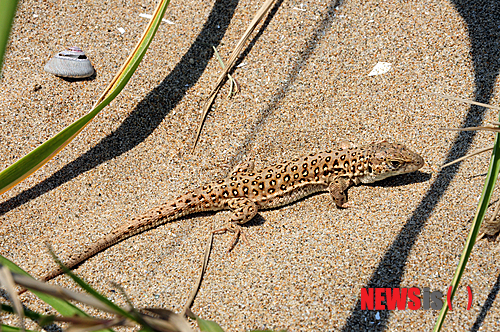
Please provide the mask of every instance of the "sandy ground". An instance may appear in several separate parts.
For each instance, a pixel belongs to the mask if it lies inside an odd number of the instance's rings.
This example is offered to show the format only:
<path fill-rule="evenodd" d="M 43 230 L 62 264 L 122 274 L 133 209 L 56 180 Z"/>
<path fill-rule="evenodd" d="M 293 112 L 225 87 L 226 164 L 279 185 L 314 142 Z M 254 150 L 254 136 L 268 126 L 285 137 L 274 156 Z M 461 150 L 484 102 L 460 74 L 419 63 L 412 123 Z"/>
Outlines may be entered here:
<path fill-rule="evenodd" d="M 479 156 L 442 170 L 439 165 L 494 142 L 491 133 L 461 133 L 441 131 L 441 127 L 472 126 L 496 120 L 498 112 L 440 98 L 428 93 L 443 93 L 500 105 L 496 91 L 500 61 L 500 4 L 496 1 L 332 1 L 278 1 L 266 21 L 253 36 L 234 74 L 243 90 L 232 99 L 226 99 L 227 83 L 208 117 L 196 153 L 189 153 L 203 102 L 221 72 L 211 47 L 215 45 L 226 59 L 262 2 L 250 0 L 172 1 L 165 17 L 176 24 L 162 24 L 141 65 L 125 89 L 67 148 L 35 174 L 0 198 L 0 253 L 38 277 L 54 266 L 43 243 L 47 239 L 63 258 L 102 236 L 124 221 L 189 189 L 225 175 L 231 167 L 251 156 L 256 158 L 258 166 L 333 146 L 343 138 L 361 144 L 384 139 L 404 144 L 424 157 L 427 163 L 420 172 L 350 189 L 351 209 L 337 210 L 328 194 L 317 195 L 280 209 L 264 212 L 246 228 L 251 245 L 239 244 L 231 254 L 225 253 L 231 234 L 217 236 L 208 269 L 192 311 L 217 322 L 227 331 L 245 331 L 252 328 L 285 328 L 290 331 L 431 330 L 438 315 L 437 310 L 360 311 L 360 292 L 363 287 L 425 287 L 446 292 L 467 236 L 487 170 L 488 155 Z M 90 110 L 92 105 L 134 46 L 148 21 L 138 14 L 153 12 L 155 1 L 21 1 L 0 83 L 0 169 L 5 168 Z M 87 261 L 75 271 L 108 297 L 123 305 L 124 301 L 110 281 L 121 284 L 137 307 L 160 307 L 180 311 L 197 275 L 209 229 L 223 226 L 227 212 L 192 217 L 164 225 L 122 242 Z M 500 329 L 498 243 L 493 238 L 477 243 L 445 326 L 446 331 L 491 331 Z M 71 83 L 43 72 L 43 66 L 53 54 L 70 46 L 81 46 L 97 69 L 96 79 Z M 385 74 L 371 77 L 367 75 L 378 62 L 390 62 L 393 68 Z M 45 312 L 48 306 L 27 295 L 23 299 L 29 308 Z M 472 308 L 468 312 L 465 286 L 470 286 L 474 294 Z M 76 288 L 66 277 L 59 277 L 53 283 Z"/>

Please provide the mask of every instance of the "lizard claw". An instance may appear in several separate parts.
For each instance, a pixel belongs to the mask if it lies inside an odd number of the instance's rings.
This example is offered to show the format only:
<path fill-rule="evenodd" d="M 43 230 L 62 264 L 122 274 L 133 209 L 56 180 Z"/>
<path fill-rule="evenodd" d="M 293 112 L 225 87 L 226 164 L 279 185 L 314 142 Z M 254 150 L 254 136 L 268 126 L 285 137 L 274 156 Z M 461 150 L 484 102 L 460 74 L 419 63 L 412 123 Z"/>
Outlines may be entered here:
<path fill-rule="evenodd" d="M 213 231 L 213 234 L 221 234 L 226 232 L 230 232 L 234 233 L 234 236 L 229 247 L 228 248 L 228 252 L 232 251 L 236 245 L 240 237 L 241 236 L 244 242 L 248 245 L 249 243 L 245 234 L 241 226 L 231 223 L 226 226 L 226 227 L 216 230 Z"/>

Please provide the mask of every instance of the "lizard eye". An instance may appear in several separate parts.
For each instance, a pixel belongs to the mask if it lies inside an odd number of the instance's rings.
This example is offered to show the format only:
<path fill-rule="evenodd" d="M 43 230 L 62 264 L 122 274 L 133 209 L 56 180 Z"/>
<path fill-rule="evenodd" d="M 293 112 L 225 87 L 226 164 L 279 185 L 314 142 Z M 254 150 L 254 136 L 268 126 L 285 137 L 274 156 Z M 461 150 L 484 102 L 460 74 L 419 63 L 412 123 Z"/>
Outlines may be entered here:
<path fill-rule="evenodd" d="M 392 168 L 396 169 L 400 167 L 401 166 L 401 162 L 394 160 L 390 160 L 389 162 L 388 160 L 388 165 Z"/>

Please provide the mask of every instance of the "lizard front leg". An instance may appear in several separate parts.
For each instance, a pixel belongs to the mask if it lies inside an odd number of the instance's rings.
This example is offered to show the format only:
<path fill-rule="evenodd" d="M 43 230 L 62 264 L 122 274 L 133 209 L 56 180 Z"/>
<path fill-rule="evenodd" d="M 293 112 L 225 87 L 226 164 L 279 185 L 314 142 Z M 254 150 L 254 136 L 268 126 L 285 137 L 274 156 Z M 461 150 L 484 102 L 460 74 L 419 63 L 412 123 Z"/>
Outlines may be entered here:
<path fill-rule="evenodd" d="M 233 249 L 241 235 L 246 243 L 248 242 L 244 233 L 240 225 L 245 223 L 249 221 L 254 218 L 258 211 L 257 204 L 256 206 L 255 202 L 246 197 L 240 197 L 236 198 L 233 198 L 228 201 L 228 207 L 232 212 L 228 219 L 228 223 L 224 228 L 213 231 L 214 234 L 220 234 L 228 231 L 236 234 L 228 250 L 229 252 Z"/>
<path fill-rule="evenodd" d="M 334 201 L 339 208 L 348 208 L 347 199 L 347 190 L 350 185 L 352 180 L 340 177 L 335 177 L 330 183 L 328 187 L 330 193 Z"/>

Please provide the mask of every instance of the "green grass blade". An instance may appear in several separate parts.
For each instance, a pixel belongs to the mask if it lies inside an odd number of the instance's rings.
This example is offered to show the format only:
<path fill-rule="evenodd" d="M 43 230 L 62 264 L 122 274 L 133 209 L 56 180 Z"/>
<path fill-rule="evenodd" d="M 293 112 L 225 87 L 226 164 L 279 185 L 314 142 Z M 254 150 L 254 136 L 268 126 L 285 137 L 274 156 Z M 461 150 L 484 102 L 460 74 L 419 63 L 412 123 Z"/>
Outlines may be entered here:
<path fill-rule="evenodd" d="M 80 287 L 102 303 L 113 310 L 113 311 L 138 323 L 140 323 L 139 319 L 130 313 L 118 306 L 95 290 L 82 279 L 69 270 L 58 258 L 54 253 L 50 247 L 49 249 L 50 253 L 54 259 L 57 263 L 70 278 L 77 283 Z"/>
<path fill-rule="evenodd" d="M 65 316 L 79 315 L 80 316 L 87 316 L 87 314 L 72 304 L 64 300 L 54 297 L 48 295 L 37 291 L 32 292 L 43 301 L 51 306 L 62 315 Z M 3 265 L 8 267 L 11 271 L 24 275 L 31 277 L 29 274 L 22 269 L 6 258 L 0 255 L 0 263 Z"/>
<path fill-rule="evenodd" d="M 75 316 L 88 317 L 90 316 L 74 305 L 67 301 L 62 299 L 45 294 L 41 292 L 36 291 L 32 291 L 35 295 L 43 301 L 51 306 L 58 312 L 62 315 L 67 317 L 70 316 Z M 31 277 L 28 273 L 6 258 L 0 255 L 0 264 L 1 264 L 7 267 L 13 272 L 27 276 Z M 46 320 L 51 318 L 46 316 L 39 322 L 43 324 L 48 322 Z M 101 331 L 114 332 L 112 329 L 106 329 Z M 26 316 L 31 318 L 32 313 L 26 314 L 25 311 Z"/>
<path fill-rule="evenodd" d="M 0 330 L 3 332 L 17 332 L 22 331 L 20 328 L 15 327 L 7 325 L 1 324 L 1 328 Z M 24 331 L 29 332 L 36 332 L 38 331 L 28 330 L 24 330 Z"/>
<path fill-rule="evenodd" d="M 451 284 L 451 299 L 453 299 L 464 271 L 477 237 L 488 207 L 500 169 L 500 143 L 499 136 L 497 133 L 487 176 L 481 197 L 471 229 L 469 234 L 461 257 L 453 278 Z M 448 305 L 443 305 L 433 331 L 440 331 L 443 325 L 448 309 Z"/>
<path fill-rule="evenodd" d="M 156 9 L 151 20 L 134 50 L 122 66 L 114 78 L 99 98 L 91 111 L 50 139 L 0 173 L 0 195 L 8 190 L 26 178 L 42 166 L 52 158 L 76 137 L 104 107 L 108 105 L 121 91 L 128 82 L 140 63 L 148 48 L 160 24 L 170 0 L 161 0 Z"/>
<path fill-rule="evenodd" d="M 13 20 L 15 16 L 18 0 L 2 0 L 0 3 L 0 74 L 2 68 L 3 62 L 3 58 L 8 44 L 10 31 Z"/>
<path fill-rule="evenodd" d="M 199 327 L 200 329 L 200 331 L 207 332 L 224 332 L 224 330 L 215 322 L 207 320 L 202 319 L 198 317 L 196 319 Z"/>
<path fill-rule="evenodd" d="M 30 310 L 26 308 L 23 308 L 24 314 L 27 317 L 34 321 L 39 321 L 45 319 L 45 317 L 49 317 Z M 14 308 L 8 305 L 4 304 L 0 304 L 0 311 L 6 312 L 8 313 L 15 314 L 15 312 Z"/>

